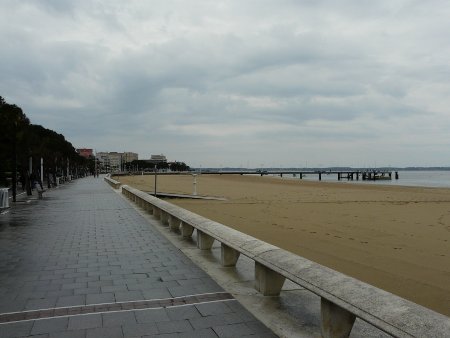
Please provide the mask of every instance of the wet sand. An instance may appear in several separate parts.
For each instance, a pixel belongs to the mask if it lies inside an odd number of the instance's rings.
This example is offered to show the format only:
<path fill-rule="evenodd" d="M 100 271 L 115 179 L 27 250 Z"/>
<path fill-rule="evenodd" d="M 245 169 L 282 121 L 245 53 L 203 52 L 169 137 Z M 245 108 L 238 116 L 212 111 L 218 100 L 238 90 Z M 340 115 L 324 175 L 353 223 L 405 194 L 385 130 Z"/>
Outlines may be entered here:
<path fill-rule="evenodd" d="M 375 185 L 315 182 L 266 177 L 226 175 L 203 175 L 197 177 L 197 190 L 199 195 L 226 197 L 228 201 L 168 200 L 182 207 L 341 272 L 359 279 L 444 314 L 450 317 L 450 189 L 432 188 L 398 187 Z M 158 176 L 157 191 L 188 194 L 193 192 L 193 176 Z M 145 191 L 153 191 L 153 176 L 119 177 L 121 182 Z"/>

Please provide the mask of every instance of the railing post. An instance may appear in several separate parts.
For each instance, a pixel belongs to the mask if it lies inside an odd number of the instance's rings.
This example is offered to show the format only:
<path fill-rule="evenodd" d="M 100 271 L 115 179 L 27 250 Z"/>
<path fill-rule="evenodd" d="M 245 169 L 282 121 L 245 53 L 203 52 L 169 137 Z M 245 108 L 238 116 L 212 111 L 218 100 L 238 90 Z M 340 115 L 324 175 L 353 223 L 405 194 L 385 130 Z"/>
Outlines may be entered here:
<path fill-rule="evenodd" d="M 156 219 L 160 219 L 161 211 L 158 207 L 154 206 L 153 207 L 153 215 Z"/>
<path fill-rule="evenodd" d="M 183 238 L 186 238 L 191 237 L 194 229 L 194 227 L 184 222 L 181 222 L 181 234 Z"/>
<path fill-rule="evenodd" d="M 222 266 L 227 267 L 235 266 L 240 255 L 240 252 L 230 247 L 223 243 L 221 243 L 221 262 Z"/>
<path fill-rule="evenodd" d="M 214 241 L 214 237 L 210 236 L 203 232 L 197 229 L 197 247 L 202 250 L 210 250 L 212 246 Z"/>
<path fill-rule="evenodd" d="M 274 271 L 259 263 L 255 261 L 255 289 L 260 292 L 265 296 L 278 296 L 280 293 L 285 280 L 285 277 Z"/>
<path fill-rule="evenodd" d="M 323 338 L 343 338 L 349 336 L 356 318 L 357 317 L 353 314 L 333 303 L 329 301 L 324 298 L 321 298 L 321 330 Z"/>
<path fill-rule="evenodd" d="M 179 231 L 180 224 L 180 220 L 177 218 L 169 214 L 168 221 L 170 230 L 173 231 Z"/>
<path fill-rule="evenodd" d="M 168 215 L 165 211 L 161 210 L 160 215 L 160 220 L 162 224 L 162 225 L 166 225 L 170 224 L 168 222 Z"/>
<path fill-rule="evenodd" d="M 153 215 L 153 206 L 150 202 L 146 202 L 146 209 L 149 214 Z"/>

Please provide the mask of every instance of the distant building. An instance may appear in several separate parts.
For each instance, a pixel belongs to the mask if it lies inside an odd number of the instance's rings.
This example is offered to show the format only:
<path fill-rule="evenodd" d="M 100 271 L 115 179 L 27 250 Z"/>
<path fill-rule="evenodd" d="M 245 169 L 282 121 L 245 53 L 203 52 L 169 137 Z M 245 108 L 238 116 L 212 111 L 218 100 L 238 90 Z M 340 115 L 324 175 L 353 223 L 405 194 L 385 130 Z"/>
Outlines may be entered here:
<path fill-rule="evenodd" d="M 88 159 L 93 157 L 93 149 L 85 148 L 79 148 L 75 151 L 81 156 Z"/>
<path fill-rule="evenodd" d="M 109 152 L 108 154 L 109 158 L 110 170 L 111 172 L 120 171 L 121 171 L 122 159 L 122 153 L 116 152 Z"/>
<path fill-rule="evenodd" d="M 161 154 L 159 155 L 151 155 L 151 158 L 149 159 L 144 160 L 144 162 L 152 166 L 157 167 L 155 166 L 162 163 L 167 164 L 167 159 L 165 155 Z"/>
<path fill-rule="evenodd" d="M 107 152 L 97 152 L 96 154 L 96 158 L 98 161 L 99 166 L 99 170 L 102 172 L 110 172 L 110 162 L 109 153 Z"/>
<path fill-rule="evenodd" d="M 122 152 L 124 153 L 116 152 L 96 152 L 96 158 L 98 159 L 100 166 L 100 170 L 103 172 L 115 172 L 124 170 L 125 164 L 133 161 L 134 160 L 138 160 L 138 154 L 131 152 Z"/>
<path fill-rule="evenodd" d="M 124 152 L 123 155 L 123 162 L 126 163 L 130 163 L 136 160 L 138 160 L 138 154 L 133 152 Z"/>
<path fill-rule="evenodd" d="M 165 155 L 161 154 L 159 155 L 151 155 L 151 156 L 150 160 L 154 162 L 167 162 L 167 159 Z"/>

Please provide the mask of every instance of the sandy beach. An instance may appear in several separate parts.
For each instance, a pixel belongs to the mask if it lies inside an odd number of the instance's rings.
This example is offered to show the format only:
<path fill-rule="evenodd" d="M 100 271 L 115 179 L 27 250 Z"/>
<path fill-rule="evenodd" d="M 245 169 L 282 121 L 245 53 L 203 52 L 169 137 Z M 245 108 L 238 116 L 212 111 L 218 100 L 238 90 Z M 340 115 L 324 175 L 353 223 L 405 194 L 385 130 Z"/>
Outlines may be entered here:
<path fill-rule="evenodd" d="M 226 197 L 227 201 L 211 201 L 174 199 L 169 201 L 182 207 L 307 258 L 381 288 L 444 314 L 450 317 L 450 189 L 402 187 L 340 183 L 331 183 L 281 179 L 270 177 L 226 175 L 202 175 L 197 177 L 197 190 L 199 195 Z M 188 194 L 193 192 L 193 176 L 158 176 L 157 191 Z M 145 191 L 153 191 L 153 176 L 118 177 L 121 182 Z"/>

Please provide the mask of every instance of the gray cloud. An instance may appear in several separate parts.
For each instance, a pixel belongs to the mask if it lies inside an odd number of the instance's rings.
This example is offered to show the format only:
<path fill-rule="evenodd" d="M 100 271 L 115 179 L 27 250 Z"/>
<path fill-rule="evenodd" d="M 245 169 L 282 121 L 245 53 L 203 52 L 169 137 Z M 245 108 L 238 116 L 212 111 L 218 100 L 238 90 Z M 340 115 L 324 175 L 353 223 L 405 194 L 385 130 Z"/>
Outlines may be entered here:
<path fill-rule="evenodd" d="M 397 165 L 448 165 L 446 146 L 449 142 L 450 48 L 447 43 L 450 9 L 444 1 L 317 1 L 247 1 L 243 2 L 161 1 L 150 4 L 138 1 L 20 1 L 2 0 L 4 15 L 15 19 L 0 21 L 0 95 L 21 106 L 34 123 L 39 123 L 63 133 L 77 146 L 108 150 L 135 150 L 142 156 L 164 152 L 172 159 L 184 160 L 196 165 L 243 165 L 276 162 L 280 165 L 298 165 L 308 161 L 312 165 L 360 165 L 364 162 Z"/>

